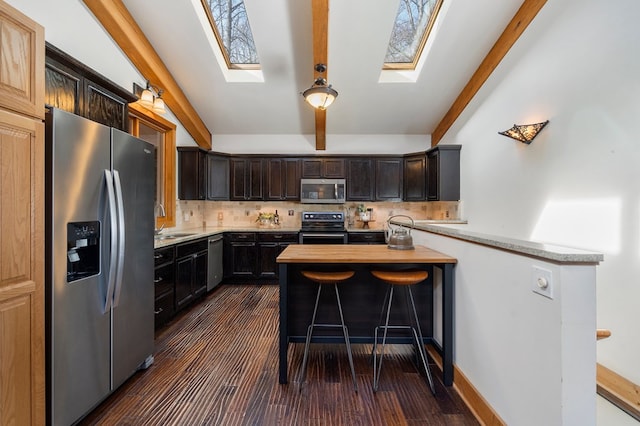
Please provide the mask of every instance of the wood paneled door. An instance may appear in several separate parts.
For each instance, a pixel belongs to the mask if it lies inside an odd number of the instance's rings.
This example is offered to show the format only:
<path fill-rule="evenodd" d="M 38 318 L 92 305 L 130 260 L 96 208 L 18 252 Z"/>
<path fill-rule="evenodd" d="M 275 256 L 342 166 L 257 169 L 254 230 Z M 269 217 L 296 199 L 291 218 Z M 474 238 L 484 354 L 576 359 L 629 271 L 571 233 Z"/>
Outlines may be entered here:
<path fill-rule="evenodd" d="M 5 3 L 0 1 L 0 278 L 0 424 L 28 425 L 45 423 L 45 390 L 44 287 L 44 125 L 42 120 L 44 116 L 44 32 L 43 28 Z"/>

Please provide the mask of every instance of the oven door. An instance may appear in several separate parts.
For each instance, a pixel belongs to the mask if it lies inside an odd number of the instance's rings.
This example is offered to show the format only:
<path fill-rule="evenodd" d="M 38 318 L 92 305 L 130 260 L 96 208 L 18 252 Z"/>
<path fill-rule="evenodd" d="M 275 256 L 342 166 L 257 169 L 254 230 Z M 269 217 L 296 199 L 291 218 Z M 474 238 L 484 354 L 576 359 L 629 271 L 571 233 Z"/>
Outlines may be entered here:
<path fill-rule="evenodd" d="M 347 244 L 347 232 L 322 232 L 304 231 L 299 232 L 299 244 Z"/>

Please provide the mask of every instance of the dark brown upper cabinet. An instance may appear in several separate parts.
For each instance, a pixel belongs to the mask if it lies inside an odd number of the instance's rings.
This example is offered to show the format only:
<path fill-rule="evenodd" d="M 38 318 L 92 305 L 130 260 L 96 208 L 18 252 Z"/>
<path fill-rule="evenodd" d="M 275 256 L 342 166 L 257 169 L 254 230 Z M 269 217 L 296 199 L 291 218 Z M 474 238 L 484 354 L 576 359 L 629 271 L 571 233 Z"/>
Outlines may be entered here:
<path fill-rule="evenodd" d="M 403 184 L 404 188 L 403 197 L 404 201 L 424 201 L 426 198 L 426 157 L 425 153 L 418 153 L 420 154 L 411 155 L 404 158 L 404 175 Z"/>
<path fill-rule="evenodd" d="M 375 158 L 375 201 L 402 201 L 403 187 L 403 160 L 399 157 L 394 158 Z"/>
<path fill-rule="evenodd" d="M 371 158 L 347 158 L 346 199 L 348 201 L 372 201 L 374 198 L 374 160 Z"/>
<path fill-rule="evenodd" d="M 230 158 L 230 199 L 239 201 L 246 200 L 264 200 L 263 170 L 263 158 Z"/>
<path fill-rule="evenodd" d="M 134 95 L 106 78 L 49 43 L 46 43 L 45 74 L 45 106 L 55 107 L 129 133 L 128 112 L 128 103 L 138 100 Z"/>
<path fill-rule="evenodd" d="M 426 152 L 427 160 L 427 201 L 458 201 L 460 198 L 460 145 L 439 145 Z"/>
<path fill-rule="evenodd" d="M 229 176 L 229 158 L 222 156 L 209 153 L 207 155 L 207 161 L 206 196 L 207 200 L 229 200 L 229 191 L 230 187 Z"/>
<path fill-rule="evenodd" d="M 302 178 L 345 178 L 346 175 L 345 170 L 345 158 L 302 158 Z"/>
<path fill-rule="evenodd" d="M 205 200 L 207 195 L 207 152 L 197 147 L 178 147 L 178 198 L 182 200 Z"/>
<path fill-rule="evenodd" d="M 265 200 L 300 200 L 300 185 L 301 171 L 300 160 L 296 158 L 267 158 L 265 161 Z"/>

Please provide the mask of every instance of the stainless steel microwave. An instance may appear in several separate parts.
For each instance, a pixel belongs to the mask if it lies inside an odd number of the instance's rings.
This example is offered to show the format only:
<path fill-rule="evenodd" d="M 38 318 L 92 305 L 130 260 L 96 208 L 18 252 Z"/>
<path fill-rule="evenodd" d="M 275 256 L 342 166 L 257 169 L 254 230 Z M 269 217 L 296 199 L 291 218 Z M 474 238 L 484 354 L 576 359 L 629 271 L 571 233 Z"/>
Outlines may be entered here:
<path fill-rule="evenodd" d="M 301 203 L 330 204 L 340 204 L 345 202 L 346 186 L 345 179 L 303 179 L 301 181 Z"/>

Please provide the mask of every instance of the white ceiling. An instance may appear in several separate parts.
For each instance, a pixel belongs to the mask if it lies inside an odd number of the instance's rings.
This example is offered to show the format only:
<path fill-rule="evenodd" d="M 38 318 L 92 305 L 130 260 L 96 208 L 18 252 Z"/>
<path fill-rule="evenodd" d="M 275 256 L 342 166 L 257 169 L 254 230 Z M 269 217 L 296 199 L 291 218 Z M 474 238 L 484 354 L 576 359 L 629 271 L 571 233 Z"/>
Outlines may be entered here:
<path fill-rule="evenodd" d="M 337 100 L 327 111 L 327 134 L 430 134 L 441 119 L 520 6 L 523 0 L 497 0 L 482 2 L 475 0 L 444 0 L 435 32 L 426 50 L 424 65 L 415 83 L 379 83 L 381 69 L 399 0 L 331 0 L 330 4 L 328 48 L 328 81 L 339 93 Z M 315 126 L 313 109 L 302 100 L 300 92 L 312 84 L 314 75 L 312 53 L 311 0 L 245 0 L 265 82 L 227 82 L 215 57 L 209 37 L 199 18 L 200 0 L 123 0 L 125 4 L 164 62 L 212 134 L 313 134 Z"/>

